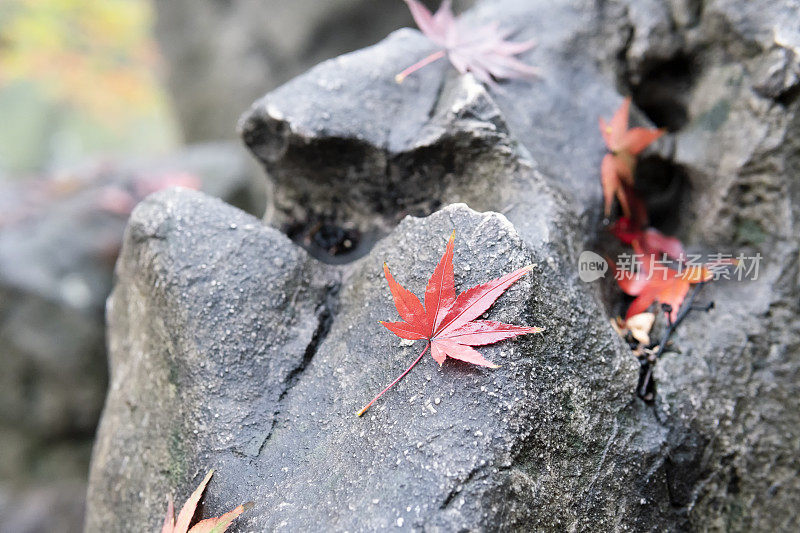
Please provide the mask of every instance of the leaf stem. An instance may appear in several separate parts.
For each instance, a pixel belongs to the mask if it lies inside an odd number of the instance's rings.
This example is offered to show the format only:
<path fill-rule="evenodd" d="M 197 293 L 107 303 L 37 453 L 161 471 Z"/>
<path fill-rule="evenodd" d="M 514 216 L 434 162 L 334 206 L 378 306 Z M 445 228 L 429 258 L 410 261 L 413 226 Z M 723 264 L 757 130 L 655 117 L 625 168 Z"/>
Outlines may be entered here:
<path fill-rule="evenodd" d="M 441 58 L 446 54 L 446 50 L 440 50 L 424 58 L 401 72 L 395 76 L 395 80 L 398 84 L 402 83 L 407 76 L 427 65 Z"/>
<path fill-rule="evenodd" d="M 430 346 L 430 342 L 428 342 L 424 349 L 413 363 L 397 378 L 389 385 L 377 395 L 366 405 L 357 413 L 357 416 L 362 416 L 373 404 L 377 400 L 386 392 L 403 378 L 422 358 L 427 351 Z"/>

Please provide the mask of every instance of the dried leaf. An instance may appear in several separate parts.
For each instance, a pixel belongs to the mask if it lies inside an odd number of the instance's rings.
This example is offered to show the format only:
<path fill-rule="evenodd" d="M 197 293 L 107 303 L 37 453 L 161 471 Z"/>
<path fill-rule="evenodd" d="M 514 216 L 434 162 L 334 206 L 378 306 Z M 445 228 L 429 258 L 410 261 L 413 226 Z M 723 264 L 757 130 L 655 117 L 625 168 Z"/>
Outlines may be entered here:
<path fill-rule="evenodd" d="M 174 505 L 171 495 L 168 499 L 168 508 L 162 529 L 162 533 L 223 533 L 237 516 L 254 506 L 252 502 L 239 506 L 233 510 L 219 517 L 202 520 L 189 529 L 198 504 L 208 483 L 214 473 L 211 469 L 183 506 L 176 521 L 174 517 Z"/>
<path fill-rule="evenodd" d="M 655 302 L 671 305 L 670 320 L 674 321 L 691 285 L 711 280 L 714 275 L 702 266 L 688 266 L 679 271 L 669 268 L 665 268 L 651 274 L 645 269 L 638 272 L 621 271 L 617 270 L 616 278 L 620 287 L 625 293 L 636 297 L 629 307 L 626 314 L 626 321 L 635 315 L 645 312 Z"/>
<path fill-rule="evenodd" d="M 677 260 L 685 256 L 685 250 L 680 240 L 674 237 L 665 236 L 657 230 L 653 228 L 643 229 L 627 217 L 620 217 L 610 229 L 611 233 L 617 237 L 622 242 L 633 246 L 637 252 L 647 255 L 654 255 L 659 258 L 665 255 L 669 258 Z"/>
<path fill-rule="evenodd" d="M 640 343 L 646 346 L 650 344 L 650 339 L 649 334 L 655 322 L 655 314 L 653 313 L 645 312 L 632 316 L 625 321 L 625 325 L 635 339 Z"/>
<path fill-rule="evenodd" d="M 618 199 L 626 217 L 631 217 L 631 210 L 623 185 L 632 187 L 637 155 L 649 145 L 665 133 L 664 129 L 628 128 L 630 102 L 630 98 L 626 98 L 608 123 L 601 117 L 599 121 L 601 133 L 610 152 L 604 157 L 601 167 L 601 176 L 604 194 L 604 205 L 606 217 L 610 214 L 614 196 Z"/>
<path fill-rule="evenodd" d="M 225 532 L 231 523 L 240 515 L 245 511 L 253 508 L 253 502 L 249 502 L 241 505 L 219 517 L 206 519 L 199 522 L 190 529 L 188 533 L 221 533 Z"/>

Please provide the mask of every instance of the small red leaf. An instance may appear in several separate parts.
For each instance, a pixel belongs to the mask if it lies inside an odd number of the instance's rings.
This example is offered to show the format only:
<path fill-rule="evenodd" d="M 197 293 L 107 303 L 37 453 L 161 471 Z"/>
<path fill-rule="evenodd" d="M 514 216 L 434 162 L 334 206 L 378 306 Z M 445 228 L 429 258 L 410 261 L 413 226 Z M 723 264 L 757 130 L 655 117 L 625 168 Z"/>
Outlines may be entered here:
<path fill-rule="evenodd" d="M 627 217 L 620 217 L 610 229 L 611 233 L 615 236 L 622 242 L 633 246 L 637 253 L 648 255 L 654 255 L 659 258 L 664 255 L 673 259 L 679 259 L 685 255 L 684 248 L 680 240 L 674 237 L 666 236 L 654 228 L 648 228 L 644 230 Z"/>
<path fill-rule="evenodd" d="M 630 101 L 628 96 L 622 103 L 610 121 L 606 122 L 601 116 L 599 120 L 600 130 L 607 147 L 611 153 L 605 156 L 601 165 L 601 178 L 604 195 L 604 210 L 606 217 L 610 215 L 612 202 L 615 196 L 618 200 L 626 217 L 631 217 L 631 207 L 624 185 L 632 188 L 637 154 L 665 133 L 663 129 L 634 128 L 628 129 Z"/>
<path fill-rule="evenodd" d="M 477 318 L 482 314 L 514 283 L 531 270 L 532 266 L 527 266 L 484 284 L 472 288 L 459 295 L 453 307 L 443 321 L 439 329 L 439 335 L 446 335 Z"/>
<path fill-rule="evenodd" d="M 432 346 L 437 347 L 449 357 L 464 361 L 472 364 L 494 368 L 499 366 L 487 360 L 478 352 L 470 346 L 462 345 L 454 341 L 445 339 L 438 339 L 433 342 Z"/>
<path fill-rule="evenodd" d="M 418 325 L 401 321 L 399 322 L 391 322 L 381 321 L 380 323 L 390 331 L 399 337 L 410 340 L 419 340 L 428 338 L 427 332 L 418 330 Z"/>
<path fill-rule="evenodd" d="M 661 129 L 652 129 L 638 127 L 628 130 L 624 135 L 620 150 L 632 155 L 637 155 L 652 143 L 663 135 L 665 131 Z"/>
<path fill-rule="evenodd" d="M 685 298 L 692 284 L 708 281 L 713 277 L 710 271 L 701 266 L 688 266 L 681 272 L 668 268 L 651 273 L 644 269 L 638 272 L 620 271 L 615 266 L 617 282 L 621 289 L 628 294 L 636 297 L 630 305 L 626 313 L 626 319 L 646 311 L 655 302 L 671 305 L 670 319 L 674 321 Z M 649 264 L 646 260 L 643 265 Z"/>
<path fill-rule="evenodd" d="M 512 325 L 488 320 L 478 320 L 468 323 L 450 332 L 446 337 L 463 345 L 476 346 L 492 344 L 519 335 L 533 333 L 540 333 L 543 329 L 535 327 L 528 327 Z"/>
<path fill-rule="evenodd" d="M 235 519 L 245 511 L 251 509 L 253 505 L 252 501 L 246 504 L 240 505 L 231 511 L 224 514 L 219 517 L 206 519 L 199 522 L 190 529 L 188 533 L 224 533 Z"/>
<path fill-rule="evenodd" d="M 162 529 L 162 533 L 223 533 L 237 516 L 254 506 L 252 502 L 242 505 L 219 517 L 202 520 L 189 529 L 198 504 L 214 471 L 211 469 L 183 506 L 176 521 L 174 517 L 174 505 L 171 495 L 168 499 L 168 508 Z"/>
<path fill-rule="evenodd" d="M 183 506 L 177 518 L 175 525 L 175 531 L 180 532 L 184 532 L 188 530 L 191 520 L 194 515 L 197 505 L 207 485 L 213 474 L 213 470 L 210 470 L 203 480 Z"/>
<path fill-rule="evenodd" d="M 629 118 L 629 110 L 631 101 L 631 97 L 626 97 L 611 119 L 607 124 L 602 117 L 599 120 L 601 133 L 609 149 L 615 152 L 621 144 L 624 133 L 628 126 Z"/>
<path fill-rule="evenodd" d="M 174 504 L 171 494 L 168 498 L 168 507 L 167 512 L 162 529 L 162 533 L 173 533 L 175 527 Z"/>
<path fill-rule="evenodd" d="M 454 231 L 449 240 L 445 251 L 427 285 L 425 295 L 424 314 L 417 307 L 418 301 L 414 295 L 396 283 L 385 265 L 384 270 L 399 313 L 404 320 L 399 322 L 380 322 L 390 331 L 402 338 L 412 340 L 427 340 L 426 346 L 417 358 L 404 372 L 357 413 L 359 417 L 381 396 L 408 373 L 421 359 L 429 347 L 433 358 L 441 366 L 448 357 L 491 368 L 497 367 L 471 347 L 495 343 L 518 335 L 541 332 L 542 328 L 516 326 L 488 320 L 474 321 L 482 314 L 514 283 L 533 268 L 528 266 L 486 283 L 472 288 L 456 297 L 453 271 Z"/>
<path fill-rule="evenodd" d="M 609 154 L 604 156 L 601 165 L 601 182 L 603 190 L 604 202 L 604 212 L 607 217 L 611 214 L 611 210 L 615 196 L 620 196 L 620 191 L 622 191 L 621 198 L 625 198 L 625 194 L 621 184 L 619 176 L 616 170 L 613 155 Z M 620 202 L 624 210 L 628 202 Z"/>

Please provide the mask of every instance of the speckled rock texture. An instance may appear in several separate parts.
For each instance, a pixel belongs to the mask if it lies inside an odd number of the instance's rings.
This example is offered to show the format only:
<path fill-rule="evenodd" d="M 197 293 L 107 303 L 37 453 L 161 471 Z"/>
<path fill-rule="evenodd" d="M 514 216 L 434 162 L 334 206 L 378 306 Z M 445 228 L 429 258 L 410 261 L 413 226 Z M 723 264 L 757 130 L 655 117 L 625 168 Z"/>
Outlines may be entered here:
<path fill-rule="evenodd" d="M 94 454 L 86 530 L 139 530 L 144 507 L 149 528 L 156 528 L 169 491 L 183 499 L 209 468 L 217 468 L 203 505 L 210 515 L 252 499 L 257 505 L 238 522 L 239 530 L 469 530 L 793 531 L 799 527 L 800 351 L 798 268 L 798 42 L 796 2 L 588 2 L 502 0 L 482 2 L 466 16 L 496 21 L 539 43 L 523 59 L 542 68 L 541 78 L 486 88 L 440 61 L 395 85 L 393 75 L 433 48 L 416 32 L 402 29 L 375 46 L 326 62 L 256 102 L 239 123 L 243 139 L 271 176 L 273 206 L 264 220 L 280 229 L 334 227 L 362 238 L 334 267 L 318 262 L 277 231 L 202 195 L 181 191 L 162 192 L 139 207 L 131 220 L 109 310 L 113 380 Z M 621 100 L 620 92 L 634 96 L 634 121 L 668 127 L 671 133 L 643 155 L 638 176 L 654 223 L 699 251 L 763 254 L 758 281 L 713 283 L 701 293 L 717 307 L 684 323 L 656 370 L 656 400 L 648 405 L 634 395 L 639 365 L 607 323 L 623 304 L 613 287 L 580 282 L 575 264 L 581 250 L 602 239 L 599 164 L 605 150 L 597 128 L 597 116 L 610 116 Z M 532 262 L 537 267 L 498 301 L 489 317 L 546 328 L 545 333 L 484 348 L 502 367 L 492 371 L 449 362 L 440 369 L 428 357 L 360 420 L 353 413 L 403 370 L 423 346 L 403 344 L 376 323 L 396 316 L 380 267 L 387 260 L 399 281 L 420 295 L 452 229 L 456 229 L 455 273 L 459 290 Z M 331 260 L 311 239 L 297 238 L 313 255 Z"/>

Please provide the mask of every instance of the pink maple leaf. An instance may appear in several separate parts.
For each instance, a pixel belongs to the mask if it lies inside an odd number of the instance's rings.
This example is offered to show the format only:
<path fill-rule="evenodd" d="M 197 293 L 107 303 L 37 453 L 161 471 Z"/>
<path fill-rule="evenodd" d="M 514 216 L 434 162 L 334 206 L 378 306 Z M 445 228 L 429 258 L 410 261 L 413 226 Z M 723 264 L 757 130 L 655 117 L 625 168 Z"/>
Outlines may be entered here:
<path fill-rule="evenodd" d="M 461 73 L 471 72 L 479 81 L 492 85 L 497 80 L 530 77 L 538 74 L 537 69 L 519 60 L 515 56 L 534 47 L 534 41 L 513 42 L 505 40 L 512 32 L 502 30 L 496 22 L 481 26 L 468 25 L 459 17 L 454 16 L 451 7 L 451 0 L 444 0 L 434 15 L 418 0 L 405 0 L 419 29 L 432 41 L 442 49 L 428 56 L 406 69 L 395 77 L 399 84 L 411 73 L 447 55 L 453 66 Z"/>

